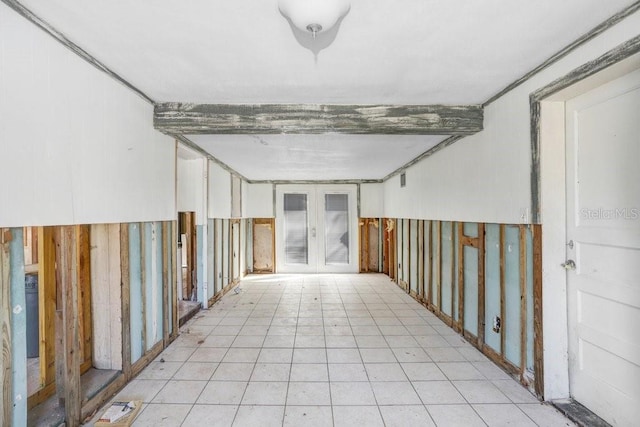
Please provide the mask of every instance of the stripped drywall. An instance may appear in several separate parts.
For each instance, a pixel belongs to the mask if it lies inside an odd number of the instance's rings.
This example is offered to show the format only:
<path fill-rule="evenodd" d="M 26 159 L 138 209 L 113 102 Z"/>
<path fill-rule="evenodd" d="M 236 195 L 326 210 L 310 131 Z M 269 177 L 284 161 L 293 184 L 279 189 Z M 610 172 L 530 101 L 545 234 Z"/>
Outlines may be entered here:
<path fill-rule="evenodd" d="M 398 229 L 396 248 L 399 258 L 397 284 L 425 305 L 506 371 L 516 377 L 524 384 L 535 388 L 538 395 L 542 395 L 542 373 L 534 371 L 533 360 L 541 355 L 534 356 L 534 345 L 541 340 L 539 332 L 534 331 L 534 290 L 533 275 L 535 263 L 540 267 L 540 261 L 536 260 L 533 246 L 534 238 L 540 241 L 540 235 L 535 235 L 532 226 L 517 225 L 465 223 L 442 221 L 397 219 Z M 541 365 L 534 368 L 542 371 Z"/>

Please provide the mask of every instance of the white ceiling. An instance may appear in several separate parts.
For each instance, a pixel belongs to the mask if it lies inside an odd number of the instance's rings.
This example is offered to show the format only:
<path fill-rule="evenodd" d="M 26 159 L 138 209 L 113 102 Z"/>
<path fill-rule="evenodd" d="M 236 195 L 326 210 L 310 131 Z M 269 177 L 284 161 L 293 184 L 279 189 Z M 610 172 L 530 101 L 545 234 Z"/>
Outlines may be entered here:
<path fill-rule="evenodd" d="M 446 138 L 446 136 L 400 136 L 372 135 L 368 136 L 327 134 L 322 135 L 192 135 L 188 138 L 243 175 L 253 180 L 271 180 L 280 175 L 277 170 L 286 167 L 286 179 L 291 180 L 319 179 L 324 180 L 375 180 L 383 178 L 405 164 L 407 160 L 415 158 Z"/>
<path fill-rule="evenodd" d="M 157 102 L 236 103 L 434 104 L 480 104 L 634 0 L 351 0 L 351 9 L 342 22 L 334 42 L 317 56 L 297 42 L 289 23 L 280 15 L 276 0 L 91 0 L 23 0 L 19 2 Z M 352 178 L 384 177 L 385 173 L 412 159 L 434 143 L 434 137 L 314 136 L 262 136 L 270 145 L 255 144 L 254 137 L 198 136 L 194 142 L 251 179 L 329 179 L 327 173 Z M 371 158 L 374 153 L 384 159 Z M 342 161 L 348 169 L 338 166 Z"/>

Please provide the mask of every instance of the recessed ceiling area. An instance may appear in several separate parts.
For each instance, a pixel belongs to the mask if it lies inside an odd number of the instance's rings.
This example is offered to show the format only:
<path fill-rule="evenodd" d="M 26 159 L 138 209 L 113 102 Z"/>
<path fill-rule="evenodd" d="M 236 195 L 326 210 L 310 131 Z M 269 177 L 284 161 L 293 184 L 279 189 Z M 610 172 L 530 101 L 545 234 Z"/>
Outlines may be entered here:
<path fill-rule="evenodd" d="M 444 140 L 447 136 L 425 136 L 351 135 L 325 134 L 323 135 L 186 135 L 191 141 L 251 181 L 278 180 L 380 180 L 404 165 L 407 161 L 420 155 Z"/>
<path fill-rule="evenodd" d="M 235 0 L 231 1 L 119 0 L 4 0 L 24 7 L 156 103 L 214 104 L 231 107 L 238 104 L 327 105 L 435 105 L 458 106 L 480 105 L 621 10 L 633 4 L 636 0 L 401 0 L 353 0 L 330 45 L 315 54 L 297 40 L 292 27 L 279 11 L 278 0 Z M 449 135 L 351 135 L 347 134 L 307 135 L 190 135 L 188 131 L 166 133 L 190 139 L 204 151 L 251 180 L 296 180 L 381 179 L 445 139 Z"/>

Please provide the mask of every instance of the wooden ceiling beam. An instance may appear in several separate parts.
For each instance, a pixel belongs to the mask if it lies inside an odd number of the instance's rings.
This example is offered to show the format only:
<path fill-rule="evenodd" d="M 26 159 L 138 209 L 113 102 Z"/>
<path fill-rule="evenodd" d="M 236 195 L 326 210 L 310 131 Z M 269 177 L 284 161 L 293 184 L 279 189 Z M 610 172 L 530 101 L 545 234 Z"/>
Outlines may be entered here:
<path fill-rule="evenodd" d="M 168 134 L 323 134 L 329 133 L 350 134 L 427 135 L 470 135 L 483 130 L 483 108 L 477 105 L 457 106 L 433 105 L 340 105 L 300 104 L 213 104 L 164 103 L 154 105 L 154 128 Z"/>

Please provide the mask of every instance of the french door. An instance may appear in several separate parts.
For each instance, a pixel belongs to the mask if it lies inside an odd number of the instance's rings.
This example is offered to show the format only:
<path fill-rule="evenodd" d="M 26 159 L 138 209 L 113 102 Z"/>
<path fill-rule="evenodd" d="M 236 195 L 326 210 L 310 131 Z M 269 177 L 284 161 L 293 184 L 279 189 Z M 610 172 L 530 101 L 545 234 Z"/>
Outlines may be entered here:
<path fill-rule="evenodd" d="M 357 187 L 353 185 L 279 185 L 276 189 L 276 256 L 277 272 L 286 273 L 356 273 L 358 269 L 357 244 Z"/>

